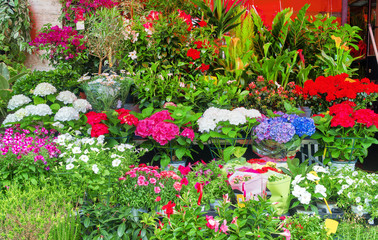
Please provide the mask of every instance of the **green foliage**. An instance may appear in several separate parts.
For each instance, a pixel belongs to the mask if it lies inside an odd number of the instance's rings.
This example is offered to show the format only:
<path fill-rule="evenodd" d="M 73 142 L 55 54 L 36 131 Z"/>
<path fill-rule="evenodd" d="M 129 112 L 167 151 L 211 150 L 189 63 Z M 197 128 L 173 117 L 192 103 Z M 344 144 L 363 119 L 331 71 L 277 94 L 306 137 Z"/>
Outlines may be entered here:
<path fill-rule="evenodd" d="M 362 240 L 366 240 L 377 239 L 378 237 L 378 226 L 370 227 L 365 226 L 364 224 L 354 222 L 346 221 L 348 222 L 343 222 L 339 224 L 335 237 L 335 238 L 339 239 L 348 240 L 353 240 L 357 239 Z"/>
<path fill-rule="evenodd" d="M 289 159 L 287 160 L 288 168 L 279 167 L 284 173 L 288 175 L 293 179 L 298 175 L 302 175 L 303 176 L 310 172 L 311 171 L 314 164 L 310 165 L 309 167 L 308 162 L 309 161 L 306 161 L 302 163 L 300 163 L 299 159 L 295 158 L 293 159 Z"/>
<path fill-rule="evenodd" d="M 195 5 L 190 2 L 192 1 L 182 0 L 156 0 L 152 1 L 147 1 L 144 3 L 145 7 L 145 11 L 153 10 L 154 11 L 158 11 L 164 13 L 169 13 L 176 12 L 178 8 L 179 9 L 184 11 L 190 14 L 194 13 L 199 12 L 198 9 L 196 9 Z"/>
<path fill-rule="evenodd" d="M 44 71 L 35 71 L 27 76 L 16 81 L 12 89 L 14 95 L 21 94 L 31 97 L 33 96 L 30 90 L 35 88 L 38 84 L 43 82 L 50 83 L 56 87 L 58 92 L 68 90 L 78 95 L 79 90 L 78 87 L 80 83 L 77 82 L 80 76 L 79 74 L 74 71 L 67 69 L 54 69 L 56 70 Z"/>
<path fill-rule="evenodd" d="M 81 218 L 83 227 L 82 228 L 83 240 L 97 240 L 101 239 L 114 240 L 121 240 L 141 239 L 146 240 L 151 238 L 153 234 L 153 230 L 151 226 L 155 225 L 156 216 L 153 214 L 142 213 L 135 209 L 125 206 L 120 206 L 118 207 L 100 203 L 98 204 L 86 206 L 87 205 L 81 206 L 81 214 L 84 216 Z"/>
<path fill-rule="evenodd" d="M 81 229 L 81 225 L 80 218 L 75 211 L 68 211 L 66 215 L 66 216 L 59 220 L 57 224 L 52 228 L 50 233 L 49 235 L 49 239 L 54 240 L 65 240 L 69 239 L 73 240 L 77 240 L 81 239 L 80 233 Z"/>
<path fill-rule="evenodd" d="M 30 12 L 29 8 L 29 4 L 27 0 L 9 0 L 5 1 L 0 1 L 0 53 L 6 55 L 9 60 L 16 62 L 23 62 L 25 59 L 24 50 L 30 50 L 28 43 L 31 39 L 30 35 L 31 25 Z"/>

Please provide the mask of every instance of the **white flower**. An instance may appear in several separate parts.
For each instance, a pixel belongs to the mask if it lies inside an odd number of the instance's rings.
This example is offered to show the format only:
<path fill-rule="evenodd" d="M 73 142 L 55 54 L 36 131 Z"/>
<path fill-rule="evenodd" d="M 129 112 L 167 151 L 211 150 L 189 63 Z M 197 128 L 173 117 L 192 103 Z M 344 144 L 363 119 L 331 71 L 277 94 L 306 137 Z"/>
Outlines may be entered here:
<path fill-rule="evenodd" d="M 89 110 L 92 109 L 92 106 L 87 100 L 83 99 L 79 99 L 73 102 L 73 107 L 79 112 L 86 113 L 88 109 Z"/>
<path fill-rule="evenodd" d="M 15 95 L 9 100 L 8 105 L 8 109 L 12 110 L 17 108 L 23 105 L 30 103 L 32 100 L 28 97 L 22 94 L 18 94 L 20 95 Z"/>
<path fill-rule="evenodd" d="M 310 193 L 306 191 L 307 192 L 305 192 L 297 199 L 302 203 L 300 204 L 304 204 L 306 205 L 310 204 L 311 199 L 311 195 Z"/>
<path fill-rule="evenodd" d="M 362 200 L 361 199 L 360 197 L 356 197 L 355 199 L 356 203 L 358 203 Z"/>
<path fill-rule="evenodd" d="M 80 160 L 86 163 L 88 162 L 89 158 L 87 155 L 82 155 L 79 157 L 79 161 Z"/>
<path fill-rule="evenodd" d="M 358 173 L 359 172 L 355 171 L 352 173 L 352 177 L 353 175 L 354 177 L 358 175 Z"/>
<path fill-rule="evenodd" d="M 352 185 L 354 182 L 354 180 L 350 179 L 346 179 L 346 181 L 348 185 Z"/>
<path fill-rule="evenodd" d="M 137 54 L 135 50 L 131 52 L 129 52 L 128 58 L 129 56 L 132 60 L 136 60 L 137 59 L 137 55 L 135 54 Z"/>
<path fill-rule="evenodd" d="M 39 104 L 34 107 L 36 108 L 30 108 L 29 111 L 33 111 L 35 112 L 30 112 L 30 115 L 45 116 L 53 114 L 53 113 L 51 109 L 47 104 Z"/>
<path fill-rule="evenodd" d="M 219 108 L 211 107 L 207 109 L 203 114 L 203 118 L 210 118 L 215 120 L 218 114 L 218 113 L 220 110 Z"/>
<path fill-rule="evenodd" d="M 216 124 L 214 120 L 209 118 L 203 117 L 197 121 L 199 127 L 199 131 L 202 133 L 205 132 L 209 132 L 215 129 L 216 128 Z"/>
<path fill-rule="evenodd" d="M 90 145 L 91 145 L 95 144 L 95 140 L 92 138 L 91 138 L 86 142 Z"/>
<path fill-rule="evenodd" d="M 65 127 L 64 126 L 63 124 L 59 122 L 56 122 L 51 125 L 53 126 L 61 129 Z"/>
<path fill-rule="evenodd" d="M 86 148 L 83 153 L 86 154 L 90 153 L 89 152 L 88 148 L 87 150 Z"/>
<path fill-rule="evenodd" d="M 366 206 L 370 206 L 370 202 L 372 201 L 367 198 L 366 197 L 364 201 L 366 205 Z"/>
<path fill-rule="evenodd" d="M 103 145 L 104 144 L 105 136 L 104 135 L 100 135 L 97 139 L 97 145 Z"/>
<path fill-rule="evenodd" d="M 229 116 L 229 123 L 233 125 L 237 125 L 244 124 L 247 122 L 246 117 L 242 114 L 238 112 L 233 112 L 235 113 L 230 113 Z"/>
<path fill-rule="evenodd" d="M 74 166 L 71 162 L 70 164 L 66 165 L 66 170 L 70 170 L 74 168 Z"/>
<path fill-rule="evenodd" d="M 216 123 L 224 121 L 226 121 L 230 120 L 231 116 L 229 115 L 231 115 L 231 111 L 224 109 L 218 109 L 218 111 L 216 115 L 215 116 L 215 121 Z"/>
<path fill-rule="evenodd" d="M 63 122 L 68 121 L 77 120 L 79 119 L 79 115 L 78 111 L 71 107 L 62 107 L 56 114 L 54 118 L 54 121 L 61 121 Z"/>
<path fill-rule="evenodd" d="M 337 194 L 340 195 L 342 194 L 343 190 L 342 189 L 338 191 Z"/>
<path fill-rule="evenodd" d="M 92 167 L 93 172 L 96 174 L 99 172 L 99 168 L 98 168 L 97 164 L 94 164 Z"/>
<path fill-rule="evenodd" d="M 374 225 L 374 218 L 370 218 L 368 221 L 368 222 L 370 225 Z"/>
<path fill-rule="evenodd" d="M 117 145 L 117 150 L 121 152 L 124 152 L 125 151 L 125 147 L 121 145 L 119 145 L 118 147 Z"/>
<path fill-rule="evenodd" d="M 347 197 L 350 198 L 351 198 L 351 192 L 348 192 Z M 340 194 L 339 193 L 339 195 L 340 195 Z"/>
<path fill-rule="evenodd" d="M 117 158 L 119 156 L 117 154 L 113 154 L 112 153 L 111 158 Z"/>
<path fill-rule="evenodd" d="M 114 167 L 118 167 L 120 165 L 121 161 L 120 159 L 116 159 L 112 161 L 112 166 Z"/>
<path fill-rule="evenodd" d="M 95 148 L 89 148 L 92 150 L 90 151 L 99 152 L 99 149 Z"/>
<path fill-rule="evenodd" d="M 297 185 L 295 185 L 292 193 L 294 196 L 298 198 L 306 192 L 306 189 Z"/>
<path fill-rule="evenodd" d="M 41 83 L 37 85 L 33 93 L 35 96 L 39 96 L 44 97 L 48 95 L 50 95 L 56 93 L 57 90 L 56 89 L 54 86 L 48 83 Z"/>
<path fill-rule="evenodd" d="M 329 173 L 329 171 L 325 168 L 321 166 L 314 166 L 313 169 L 315 172 Z"/>
<path fill-rule="evenodd" d="M 357 211 L 360 212 L 361 212 L 365 209 L 360 205 L 357 206 Z"/>
<path fill-rule="evenodd" d="M 87 133 L 89 135 L 91 135 L 92 128 L 88 128 Z"/>
<path fill-rule="evenodd" d="M 248 110 L 243 107 L 238 107 L 240 108 L 236 108 L 232 110 L 232 113 L 237 112 L 241 113 L 242 114 L 246 117 L 251 118 L 256 118 L 261 117 L 261 114 L 258 110 L 254 109 L 250 109 Z"/>
<path fill-rule="evenodd" d="M 306 178 L 302 177 L 300 176 L 302 175 L 297 175 L 292 182 L 292 185 L 296 185 L 300 182 Z"/>
<path fill-rule="evenodd" d="M 376 185 L 378 183 L 374 180 L 372 180 L 371 183 L 372 185 Z"/>
<path fill-rule="evenodd" d="M 344 190 L 350 186 L 348 185 L 342 185 L 342 190 Z"/>
<path fill-rule="evenodd" d="M 75 135 L 80 135 L 82 133 L 78 130 L 73 131 L 75 132 Z"/>
<path fill-rule="evenodd" d="M 6 123 L 13 123 L 18 121 L 16 116 L 14 115 L 16 114 L 8 114 L 6 118 L 4 120 L 2 124 L 5 126 L 8 126 L 11 125 Z"/>
<path fill-rule="evenodd" d="M 78 99 L 77 98 L 75 94 L 69 91 L 64 91 L 60 92 L 58 96 L 57 95 L 56 99 L 64 103 L 65 104 L 70 104 L 74 102 L 74 101 Z"/>
<path fill-rule="evenodd" d="M 320 180 L 320 178 L 310 173 L 307 173 L 306 178 L 311 181 L 315 181 Z"/>
<path fill-rule="evenodd" d="M 319 184 L 315 186 L 315 193 L 319 193 L 325 198 L 327 197 L 326 190 L 326 189 L 323 185 Z"/>
<path fill-rule="evenodd" d="M 80 147 L 74 147 L 73 149 L 72 147 L 72 152 L 75 154 L 80 154 L 81 152 L 81 151 Z"/>
<path fill-rule="evenodd" d="M 29 115 L 28 111 L 24 108 L 20 108 L 22 109 L 17 110 L 14 114 L 17 119 L 17 121 L 21 121 L 24 117 L 29 116 Z"/>

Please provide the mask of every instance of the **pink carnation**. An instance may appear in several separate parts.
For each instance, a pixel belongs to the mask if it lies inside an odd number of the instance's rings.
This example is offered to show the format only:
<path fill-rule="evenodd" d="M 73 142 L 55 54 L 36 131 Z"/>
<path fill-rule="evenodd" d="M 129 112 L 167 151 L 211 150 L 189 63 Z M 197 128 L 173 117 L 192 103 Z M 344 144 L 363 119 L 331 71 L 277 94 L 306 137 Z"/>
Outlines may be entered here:
<path fill-rule="evenodd" d="M 159 194 L 161 190 L 160 187 L 155 187 L 154 190 L 156 194 Z"/>
<path fill-rule="evenodd" d="M 156 183 L 156 179 L 155 178 L 151 178 L 149 179 L 150 183 L 155 185 Z"/>
<path fill-rule="evenodd" d="M 181 191 L 182 185 L 180 182 L 175 182 L 174 185 L 173 185 L 176 191 Z"/>
<path fill-rule="evenodd" d="M 186 128 L 182 131 L 181 136 L 182 136 L 186 137 L 190 139 L 192 140 L 190 141 L 193 141 L 195 136 L 193 129 L 189 128 Z"/>
<path fill-rule="evenodd" d="M 176 125 L 172 123 L 166 122 L 159 122 L 154 128 L 152 132 L 152 136 L 154 140 L 158 142 L 160 145 L 164 145 L 168 143 L 169 141 L 173 139 L 177 136 L 179 135 L 179 127 Z"/>

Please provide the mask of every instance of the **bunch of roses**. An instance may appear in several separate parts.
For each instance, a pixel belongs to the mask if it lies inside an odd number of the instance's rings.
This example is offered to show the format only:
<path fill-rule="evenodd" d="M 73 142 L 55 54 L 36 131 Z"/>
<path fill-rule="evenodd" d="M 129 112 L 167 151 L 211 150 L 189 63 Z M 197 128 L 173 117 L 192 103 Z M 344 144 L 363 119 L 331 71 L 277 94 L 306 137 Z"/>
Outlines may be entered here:
<path fill-rule="evenodd" d="M 340 103 L 346 100 L 352 101 L 357 104 L 361 107 L 366 107 L 366 103 L 373 101 L 377 97 L 378 89 L 378 85 L 374 83 L 370 82 L 370 80 L 366 78 L 360 80 L 356 79 L 350 79 L 347 74 L 341 74 L 339 75 L 326 77 L 322 76 L 318 77 L 315 81 L 311 80 L 307 80 L 304 84 L 303 88 L 296 86 L 297 94 L 302 95 L 307 102 L 312 103 L 313 106 L 321 104 L 320 111 L 326 111 L 327 108 L 337 103 Z"/>
<path fill-rule="evenodd" d="M 286 143 L 293 139 L 294 135 L 298 135 L 298 137 L 309 136 L 315 133 L 316 128 L 313 119 L 304 117 L 300 117 L 294 114 L 285 114 L 281 112 L 276 113 L 282 116 L 278 117 L 270 118 L 264 117 L 260 119 L 260 124 L 253 130 L 259 141 L 269 140 L 273 140 L 279 143 Z"/>
<path fill-rule="evenodd" d="M 35 131 L 33 132 L 33 136 L 30 136 L 31 132 L 29 130 L 21 129 L 17 125 L 12 128 L 6 129 L 4 134 L 0 134 L 0 153 L 4 158 L 11 157 L 13 163 L 15 159 L 22 160 L 28 157 L 33 156 L 35 163 L 42 162 L 44 167 L 47 172 L 50 168 L 50 165 L 53 164 L 61 152 L 57 147 L 57 144 L 53 140 L 55 139 L 52 137 L 56 132 L 53 128 L 49 133 L 45 128 L 37 126 Z"/>
<path fill-rule="evenodd" d="M 58 26 L 54 26 L 49 29 L 45 28 L 38 35 L 29 45 L 34 46 L 39 50 L 48 50 L 51 59 L 55 60 L 59 59 L 63 59 L 67 60 L 72 59 L 78 56 L 78 53 L 82 53 L 86 48 L 84 39 L 83 35 L 78 34 L 78 32 L 70 27 L 65 27 L 61 28 Z"/>
<path fill-rule="evenodd" d="M 195 135 L 193 129 L 186 127 L 183 128 L 180 135 L 180 128 L 175 124 L 171 122 L 166 121 L 175 121 L 171 116 L 170 112 L 168 110 L 164 110 L 155 113 L 149 117 L 142 120 L 138 123 L 135 131 L 135 135 L 140 136 L 144 138 L 151 137 L 157 142 L 161 145 L 166 145 L 170 141 L 181 135 L 190 139 L 193 141 Z"/>
<path fill-rule="evenodd" d="M 292 105 L 296 105 L 295 103 L 300 100 L 300 95 L 296 94 L 295 83 L 290 81 L 285 89 L 281 86 L 277 84 L 272 80 L 265 80 L 262 76 L 258 76 L 257 80 L 249 83 L 246 89 L 249 93 L 247 98 L 248 106 L 259 106 L 259 110 L 265 112 L 268 110 L 276 111 L 280 111 L 284 110 L 283 100 L 292 103 Z"/>

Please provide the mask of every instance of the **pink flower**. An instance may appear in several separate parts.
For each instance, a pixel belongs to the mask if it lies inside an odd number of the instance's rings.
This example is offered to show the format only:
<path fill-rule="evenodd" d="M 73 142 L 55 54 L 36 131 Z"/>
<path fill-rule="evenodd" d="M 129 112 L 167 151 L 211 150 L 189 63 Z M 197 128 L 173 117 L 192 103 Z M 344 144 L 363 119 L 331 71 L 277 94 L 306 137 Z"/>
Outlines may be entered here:
<path fill-rule="evenodd" d="M 152 28 L 153 24 L 149 22 L 148 22 L 144 24 L 143 23 L 143 27 L 146 29 L 148 29 Z"/>
<path fill-rule="evenodd" d="M 214 229 L 215 228 L 215 224 L 216 222 L 212 216 L 210 216 L 206 215 L 206 222 L 207 220 L 206 226 L 211 229 Z"/>
<path fill-rule="evenodd" d="M 223 195 L 223 198 L 224 202 L 229 203 L 227 202 L 231 202 L 230 201 L 228 194 L 224 194 L 226 195 Z"/>
<path fill-rule="evenodd" d="M 187 178 L 184 178 L 179 182 L 183 185 L 188 185 L 188 181 Z"/>
<path fill-rule="evenodd" d="M 154 140 L 158 142 L 162 146 L 166 144 L 171 140 L 175 138 L 175 137 L 179 135 L 179 128 L 176 124 L 168 122 L 160 122 L 153 128 L 152 132 L 152 136 Z"/>
<path fill-rule="evenodd" d="M 125 180 L 125 177 L 121 177 L 120 176 L 119 181 L 124 180 Z"/>
<path fill-rule="evenodd" d="M 168 110 L 162 110 L 164 111 L 157 112 L 150 116 L 148 119 L 154 121 L 154 127 L 157 124 L 166 120 L 172 120 L 172 121 L 174 120 L 171 116 Z"/>
<path fill-rule="evenodd" d="M 220 229 L 222 232 L 228 234 L 226 233 L 228 230 L 227 222 L 225 219 L 223 223 L 220 228 Z"/>
<path fill-rule="evenodd" d="M 186 128 L 182 131 L 181 136 L 182 136 L 186 137 L 190 139 L 192 140 L 190 141 L 193 141 L 195 136 L 193 129 L 189 128 Z"/>
<path fill-rule="evenodd" d="M 142 175 L 141 174 L 138 178 L 138 181 L 144 181 L 145 179 L 146 178 Z"/>
<path fill-rule="evenodd" d="M 159 195 L 157 198 L 156 196 L 155 202 L 159 202 L 161 199 L 161 197 Z"/>
<path fill-rule="evenodd" d="M 174 185 L 173 185 L 176 191 L 181 191 L 182 185 L 180 182 L 175 182 Z"/>
<path fill-rule="evenodd" d="M 149 182 L 148 181 L 144 181 L 143 185 L 146 186 L 150 185 L 149 184 Z"/>
<path fill-rule="evenodd" d="M 156 194 L 159 194 L 161 190 L 160 187 L 155 187 L 154 190 Z"/>
<path fill-rule="evenodd" d="M 137 184 L 140 186 L 143 186 L 144 185 L 144 181 L 143 180 L 139 180 L 138 178 Z"/>
<path fill-rule="evenodd" d="M 134 177 L 138 176 L 134 173 L 130 174 L 131 179 L 132 178 L 136 178 Z"/>
<path fill-rule="evenodd" d="M 278 233 L 281 235 L 285 237 L 287 239 L 285 240 L 290 240 L 291 238 L 291 234 L 289 230 L 285 228 L 281 228 L 285 231 L 282 233 Z"/>
<path fill-rule="evenodd" d="M 151 136 L 154 125 L 154 121 L 147 119 L 146 119 L 139 121 L 139 122 L 137 126 L 135 131 L 135 135 L 140 136 L 144 138 Z"/>
<path fill-rule="evenodd" d="M 164 183 L 163 185 L 160 181 L 159 184 L 162 188 L 165 188 Z"/>
<path fill-rule="evenodd" d="M 151 178 L 149 179 L 150 183 L 155 185 L 156 183 L 156 179 L 155 178 Z"/>
<path fill-rule="evenodd" d="M 231 224 L 233 224 L 237 225 L 237 221 L 238 217 L 236 216 L 235 216 L 232 221 Z"/>
<path fill-rule="evenodd" d="M 178 169 L 183 176 L 189 175 L 188 174 L 190 171 L 190 167 L 189 166 L 185 167 L 181 165 L 178 167 Z"/>

